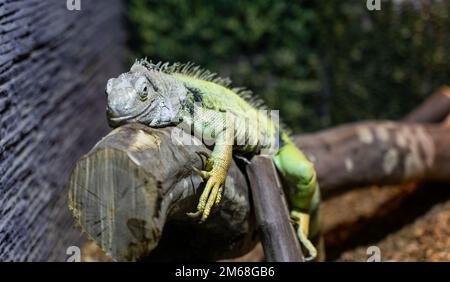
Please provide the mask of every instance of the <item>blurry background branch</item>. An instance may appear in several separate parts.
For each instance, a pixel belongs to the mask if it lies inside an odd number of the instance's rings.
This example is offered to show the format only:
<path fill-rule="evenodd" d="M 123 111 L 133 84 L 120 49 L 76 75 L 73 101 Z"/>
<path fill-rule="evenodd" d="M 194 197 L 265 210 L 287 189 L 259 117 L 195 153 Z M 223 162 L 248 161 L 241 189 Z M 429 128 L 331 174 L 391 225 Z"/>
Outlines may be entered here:
<path fill-rule="evenodd" d="M 444 122 L 440 124 L 430 124 L 434 122 L 440 122 L 450 114 L 450 87 L 443 86 L 403 119 L 406 122 L 376 121 L 362 122 L 340 126 L 317 133 L 297 136 L 296 143 L 315 163 L 321 188 L 325 197 L 343 188 L 349 189 L 371 185 L 399 184 L 414 181 L 443 181 L 450 182 L 450 153 L 448 149 L 450 142 L 450 133 Z"/>
<path fill-rule="evenodd" d="M 448 117 L 450 117 L 450 86 L 443 86 L 435 92 L 430 95 L 422 104 L 407 115 L 401 120 L 406 122 L 425 123 L 433 123 L 440 122 L 444 120 Z"/>
<path fill-rule="evenodd" d="M 450 182 L 450 151 L 448 150 L 450 142 L 450 131 L 445 126 L 438 125 L 409 124 L 389 122 L 362 122 L 330 129 L 320 133 L 308 136 L 308 139 L 300 137 L 296 140 L 297 145 L 305 151 L 310 158 L 314 160 L 322 190 L 325 197 L 343 188 L 348 189 L 376 184 L 380 185 L 405 183 L 412 181 L 443 181 Z"/>

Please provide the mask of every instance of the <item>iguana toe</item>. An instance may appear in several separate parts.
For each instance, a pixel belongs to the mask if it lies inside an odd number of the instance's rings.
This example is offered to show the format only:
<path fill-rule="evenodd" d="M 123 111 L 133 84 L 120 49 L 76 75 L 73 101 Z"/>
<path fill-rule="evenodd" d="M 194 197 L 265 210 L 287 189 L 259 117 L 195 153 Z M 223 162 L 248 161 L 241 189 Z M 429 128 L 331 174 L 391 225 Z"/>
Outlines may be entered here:
<path fill-rule="evenodd" d="M 208 180 L 202 193 L 200 197 L 199 202 L 197 208 L 197 212 L 187 214 L 191 217 L 198 218 L 201 214 L 201 222 L 205 221 L 208 217 L 210 213 L 213 206 L 216 205 L 216 206 L 220 203 L 223 191 L 223 187 L 226 175 L 227 174 L 219 170 L 213 170 L 209 172 L 201 172 L 207 174 Z"/>
<path fill-rule="evenodd" d="M 202 178 L 206 180 L 207 179 L 210 177 L 210 172 L 208 171 L 200 170 L 196 168 L 193 165 L 192 167 L 193 171 L 198 175 L 202 177 Z"/>

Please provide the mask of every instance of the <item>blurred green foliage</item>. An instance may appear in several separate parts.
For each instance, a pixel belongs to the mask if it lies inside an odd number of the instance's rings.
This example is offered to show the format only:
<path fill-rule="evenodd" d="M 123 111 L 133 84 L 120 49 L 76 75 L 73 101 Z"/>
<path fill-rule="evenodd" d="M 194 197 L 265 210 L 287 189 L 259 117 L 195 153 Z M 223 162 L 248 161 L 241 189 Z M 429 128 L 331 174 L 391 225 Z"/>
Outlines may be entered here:
<path fill-rule="evenodd" d="M 277 0 L 243 1 L 219 0 L 213 1 L 153 0 L 128 0 L 128 17 L 130 25 L 133 57 L 147 57 L 155 61 L 191 61 L 233 80 L 235 86 L 246 86 L 262 97 L 271 109 L 279 109 L 283 120 L 296 131 L 309 131 L 345 122 L 369 118 L 388 119 L 399 118 L 418 104 L 424 97 L 443 84 L 447 83 L 450 76 L 450 22 L 449 18 L 450 6 L 448 1 L 436 1 L 432 4 L 411 5 L 420 1 L 382 1 L 382 11 L 367 11 L 365 0 L 337 1 L 285 1 Z"/>

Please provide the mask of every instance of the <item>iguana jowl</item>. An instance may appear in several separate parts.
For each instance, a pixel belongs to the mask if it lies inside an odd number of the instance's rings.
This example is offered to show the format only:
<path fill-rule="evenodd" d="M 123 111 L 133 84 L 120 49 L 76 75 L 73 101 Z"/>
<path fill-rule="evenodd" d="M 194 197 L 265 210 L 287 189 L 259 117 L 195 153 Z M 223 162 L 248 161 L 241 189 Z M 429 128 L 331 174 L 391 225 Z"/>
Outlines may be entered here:
<path fill-rule="evenodd" d="M 317 256 L 316 249 L 309 239 L 318 235 L 318 209 L 320 198 L 314 166 L 270 117 L 266 114 L 261 114 L 259 103 L 252 98 L 248 98 L 250 92 L 239 88 L 230 88 L 229 80 L 224 79 L 191 64 L 154 64 L 145 60 L 135 61 L 130 71 L 108 80 L 106 90 L 108 102 L 107 113 L 109 124 L 114 127 L 131 122 L 138 122 L 153 127 L 161 127 L 186 124 L 194 136 L 209 136 L 213 141 L 214 148 L 203 170 L 193 169 L 207 181 L 195 213 L 187 214 L 193 217 L 200 217 L 202 221 L 206 220 L 212 208 L 220 202 L 228 169 L 232 161 L 233 154 L 270 154 L 285 183 L 289 184 L 288 196 L 291 208 L 291 215 L 296 225 L 299 240 L 308 251 L 310 260 Z"/>

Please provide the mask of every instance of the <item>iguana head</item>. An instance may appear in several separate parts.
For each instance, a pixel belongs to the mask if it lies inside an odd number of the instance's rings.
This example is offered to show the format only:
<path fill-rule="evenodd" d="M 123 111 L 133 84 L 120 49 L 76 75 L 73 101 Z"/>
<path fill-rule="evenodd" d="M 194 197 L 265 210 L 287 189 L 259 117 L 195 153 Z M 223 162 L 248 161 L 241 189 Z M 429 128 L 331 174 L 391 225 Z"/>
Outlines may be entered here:
<path fill-rule="evenodd" d="M 123 73 L 116 78 L 112 78 L 108 80 L 106 88 L 107 100 L 107 115 L 110 126 L 116 127 L 126 123 L 137 122 L 145 124 L 152 127 L 163 127 L 171 124 L 178 120 L 181 106 L 186 97 L 187 91 L 183 84 L 169 75 L 156 70 L 149 69 L 137 62 L 131 68 L 129 72 Z"/>

